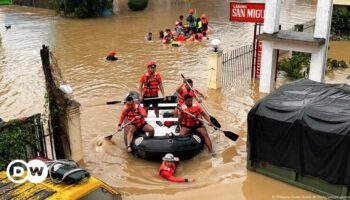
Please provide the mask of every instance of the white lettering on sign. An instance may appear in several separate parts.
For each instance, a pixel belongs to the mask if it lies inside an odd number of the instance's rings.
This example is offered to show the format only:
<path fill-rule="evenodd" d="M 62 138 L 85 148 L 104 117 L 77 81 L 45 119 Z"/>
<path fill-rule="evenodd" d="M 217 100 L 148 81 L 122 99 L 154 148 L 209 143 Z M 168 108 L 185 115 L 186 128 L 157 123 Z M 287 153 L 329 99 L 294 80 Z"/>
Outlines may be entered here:
<path fill-rule="evenodd" d="M 246 11 L 245 13 L 246 9 L 232 9 L 232 16 L 237 17 L 246 17 Z"/>
<path fill-rule="evenodd" d="M 251 9 L 245 9 L 233 8 L 232 11 L 232 16 L 235 17 L 240 17 L 257 18 L 264 18 L 264 12 L 263 10 Z"/>
<path fill-rule="evenodd" d="M 248 9 L 247 12 L 247 16 L 251 18 L 264 18 L 264 14 L 263 10 Z"/>
<path fill-rule="evenodd" d="M 238 4 L 233 7 L 235 8 L 245 8 L 246 10 L 247 6 L 245 5 L 240 5 Z"/>
<path fill-rule="evenodd" d="M 230 2 L 230 21 L 239 22 L 248 22 L 263 23 L 264 21 L 264 16 L 265 4 L 257 3 L 252 3 L 234 2 Z"/>

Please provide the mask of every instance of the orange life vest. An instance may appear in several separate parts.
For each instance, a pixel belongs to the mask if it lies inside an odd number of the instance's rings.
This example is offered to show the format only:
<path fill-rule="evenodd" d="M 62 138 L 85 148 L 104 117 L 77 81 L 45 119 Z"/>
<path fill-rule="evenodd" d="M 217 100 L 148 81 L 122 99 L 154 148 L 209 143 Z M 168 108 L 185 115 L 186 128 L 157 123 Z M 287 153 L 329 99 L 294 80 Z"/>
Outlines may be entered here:
<path fill-rule="evenodd" d="M 178 97 L 178 104 L 181 106 L 184 102 L 184 97 L 187 93 L 188 94 L 192 97 L 194 97 L 196 92 L 197 93 L 199 92 L 196 90 L 192 91 L 194 90 L 187 90 L 187 88 L 183 88 L 181 91 L 181 92 Z"/>
<path fill-rule="evenodd" d="M 175 163 L 173 162 L 172 161 L 172 166 L 174 167 L 170 168 L 165 164 L 165 161 L 163 161 L 159 169 L 159 173 L 160 175 L 162 171 L 167 171 L 171 174 L 173 175 L 175 173 L 176 167 Z"/>
<path fill-rule="evenodd" d="M 191 107 L 187 107 L 184 103 L 182 106 L 182 108 L 183 110 L 195 116 L 196 117 L 193 117 L 190 115 L 183 112 L 182 114 L 181 112 L 182 118 L 181 125 L 187 126 L 188 127 L 192 127 L 197 125 L 200 124 L 199 118 L 202 111 L 201 107 L 200 107 L 197 105 L 192 105 Z"/>
<path fill-rule="evenodd" d="M 202 25 L 204 24 L 208 24 L 208 20 L 206 19 L 201 19 Z"/>
<path fill-rule="evenodd" d="M 159 83 L 158 76 L 159 76 L 157 72 L 156 72 L 152 75 L 151 76 L 148 72 L 144 75 L 146 75 L 146 82 L 144 84 L 143 93 L 145 97 L 153 97 L 158 96 L 158 89 Z"/>
<path fill-rule="evenodd" d="M 125 110 L 128 121 L 130 121 L 134 119 L 136 117 L 140 115 L 141 115 L 140 112 L 139 108 L 140 106 L 139 104 L 135 104 L 133 108 L 130 108 L 126 105 L 125 104 L 124 110 Z M 143 117 L 139 119 L 136 119 L 131 123 L 137 127 L 140 127 L 145 121 L 145 119 Z"/>
<path fill-rule="evenodd" d="M 201 20 L 202 24 L 202 30 L 206 30 L 204 31 L 208 30 L 208 20 L 207 19 L 203 19 Z"/>

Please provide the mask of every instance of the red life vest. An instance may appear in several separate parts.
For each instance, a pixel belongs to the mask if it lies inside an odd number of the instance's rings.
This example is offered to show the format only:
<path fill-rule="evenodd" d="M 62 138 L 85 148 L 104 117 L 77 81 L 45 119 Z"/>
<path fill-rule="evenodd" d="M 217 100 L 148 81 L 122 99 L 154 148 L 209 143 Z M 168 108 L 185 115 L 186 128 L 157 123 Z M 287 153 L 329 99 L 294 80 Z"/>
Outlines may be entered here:
<path fill-rule="evenodd" d="M 175 172 L 176 168 L 176 166 L 174 162 L 172 162 L 172 166 L 174 167 L 170 168 L 165 164 L 165 161 L 163 161 L 159 169 L 159 173 L 160 175 L 162 171 L 168 171 L 172 176 Z"/>
<path fill-rule="evenodd" d="M 185 40 L 184 35 L 179 35 L 178 38 L 179 43 L 180 42 L 184 42 Z"/>
<path fill-rule="evenodd" d="M 196 117 L 192 117 L 191 115 L 185 113 L 181 113 L 182 118 L 181 125 L 183 125 L 187 127 L 192 127 L 197 125 L 200 124 L 199 118 L 202 112 L 203 112 L 201 108 L 197 105 L 192 105 L 191 107 L 187 107 L 184 103 L 182 106 L 182 108 L 183 110 L 195 116 Z"/>
<path fill-rule="evenodd" d="M 146 73 L 145 74 L 146 78 L 146 82 L 144 84 L 143 93 L 145 97 L 153 97 L 158 96 L 158 90 L 159 82 L 158 78 L 159 74 L 156 72 L 152 75 L 151 76 L 148 72 Z"/>
<path fill-rule="evenodd" d="M 181 92 L 178 97 L 178 104 L 181 106 L 184 102 L 184 96 L 187 94 L 191 95 L 191 97 L 194 97 L 196 92 L 197 93 L 199 92 L 196 90 L 192 91 L 194 90 L 187 90 L 187 88 L 183 88 L 181 91 Z"/>
<path fill-rule="evenodd" d="M 129 108 L 126 104 L 124 108 L 128 121 L 130 121 L 134 119 L 134 118 L 140 115 L 141 115 L 140 112 L 139 108 L 140 106 L 139 104 L 135 104 L 133 108 Z M 145 120 L 142 116 L 142 118 L 134 120 L 134 121 L 131 123 L 137 127 L 140 127 L 144 122 Z"/>

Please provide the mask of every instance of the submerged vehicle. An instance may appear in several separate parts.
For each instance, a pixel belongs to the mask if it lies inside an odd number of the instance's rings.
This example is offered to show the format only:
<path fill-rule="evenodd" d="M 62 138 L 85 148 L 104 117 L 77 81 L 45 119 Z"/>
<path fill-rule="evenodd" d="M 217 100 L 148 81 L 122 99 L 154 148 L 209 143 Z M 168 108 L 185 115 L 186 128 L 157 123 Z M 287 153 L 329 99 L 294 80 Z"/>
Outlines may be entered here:
<path fill-rule="evenodd" d="M 64 164 L 68 161 L 49 161 L 52 166 L 52 171 L 45 181 L 35 184 L 28 181 L 21 183 L 14 183 L 8 178 L 5 171 L 0 171 L 0 199 L 30 199 L 41 200 L 45 199 L 50 200 L 96 200 L 100 199 L 107 200 L 121 200 L 121 194 L 120 194 L 112 188 L 102 181 L 92 176 L 84 170 L 75 166 L 68 164 Z M 50 167 L 48 164 L 49 170 L 50 171 Z"/>

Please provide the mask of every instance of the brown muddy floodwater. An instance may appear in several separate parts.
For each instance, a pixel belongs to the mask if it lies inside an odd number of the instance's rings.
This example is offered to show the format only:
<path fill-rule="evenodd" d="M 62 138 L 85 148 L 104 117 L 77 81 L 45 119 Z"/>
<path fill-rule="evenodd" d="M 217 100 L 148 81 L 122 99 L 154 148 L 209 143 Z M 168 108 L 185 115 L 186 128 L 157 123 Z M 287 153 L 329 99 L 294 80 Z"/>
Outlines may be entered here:
<path fill-rule="evenodd" d="M 246 120 L 248 111 L 260 97 L 257 91 L 257 84 L 246 81 L 237 82 L 234 87 L 228 87 L 215 91 L 206 89 L 207 65 L 207 53 L 212 50 L 207 43 L 197 44 L 188 44 L 181 48 L 163 46 L 156 38 L 153 42 L 146 42 L 144 36 L 149 32 L 153 32 L 155 39 L 158 31 L 167 27 L 173 28 L 173 24 L 180 14 L 185 14 L 189 7 L 196 8 L 197 14 L 206 13 L 213 31 L 209 38 L 219 38 L 222 42 L 221 49 L 228 51 L 251 42 L 252 36 L 253 24 L 243 23 L 232 23 L 228 21 L 228 1 L 206 0 L 181 1 L 171 0 L 151 0 L 147 9 L 141 12 L 129 12 L 124 1 L 119 1 L 119 12 L 114 17 L 93 19 L 67 19 L 56 16 L 51 12 L 46 10 L 11 6 L 0 6 L 0 32 L 1 36 L 0 53 L 0 117 L 7 120 L 44 111 L 44 82 L 39 53 L 42 44 L 47 44 L 56 54 L 64 77 L 74 89 L 74 96 L 82 105 L 81 113 L 83 142 L 86 167 L 90 172 L 121 192 L 126 199 L 267 199 L 282 197 L 312 199 L 314 194 L 258 174 L 246 171 L 246 135 L 247 127 Z M 103 144 L 103 152 L 95 152 L 95 141 L 97 137 L 114 132 L 119 114 L 123 107 L 117 105 L 111 106 L 96 106 L 107 101 L 122 99 L 128 91 L 137 89 L 139 76 L 146 69 L 145 63 L 152 59 L 159 63 L 158 71 L 162 74 L 167 95 L 172 94 L 181 80 L 180 76 L 181 72 L 194 80 L 195 86 L 210 98 L 205 102 L 212 114 L 222 122 L 224 129 L 233 130 L 241 136 L 235 144 L 218 132 L 210 136 L 218 156 L 212 159 L 206 149 L 198 156 L 190 160 L 182 162 L 176 174 L 180 177 L 192 177 L 196 179 L 196 183 L 186 184 L 169 183 L 157 177 L 159 164 L 138 159 L 127 154 L 121 136 L 116 137 L 117 145 Z M 310 20 L 315 16 L 316 0 L 284 0 L 281 21 L 283 29 L 291 28 L 294 24 Z M 116 62 L 107 62 L 103 59 L 111 48 L 116 50 L 120 60 Z M 346 81 L 345 76 L 350 71 L 342 71 L 326 80 L 342 82 Z M 11 24 L 12 28 L 8 31 L 1 27 L 5 24 Z M 344 58 L 350 58 L 347 53 Z"/>

